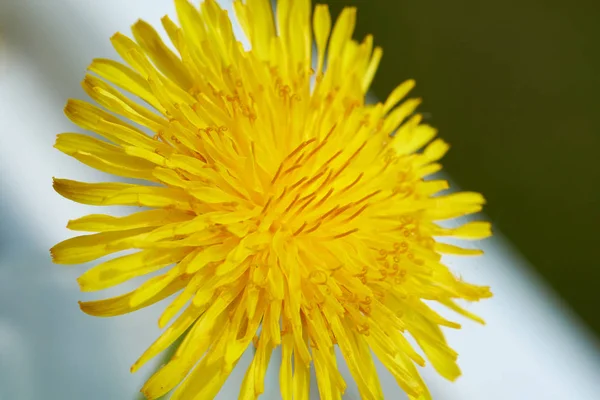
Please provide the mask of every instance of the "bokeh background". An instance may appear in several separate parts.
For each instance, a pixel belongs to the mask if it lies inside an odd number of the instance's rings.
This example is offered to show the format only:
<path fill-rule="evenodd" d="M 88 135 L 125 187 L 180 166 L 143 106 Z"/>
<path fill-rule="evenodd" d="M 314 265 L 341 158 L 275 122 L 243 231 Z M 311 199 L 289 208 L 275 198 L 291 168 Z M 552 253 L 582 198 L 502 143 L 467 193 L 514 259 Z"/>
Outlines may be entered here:
<path fill-rule="evenodd" d="M 373 0 L 330 0 L 333 15 L 349 4 L 359 8 L 356 38 L 372 32 L 385 54 L 373 87 L 373 98 L 384 98 L 399 81 L 417 78 L 416 94 L 424 98 L 422 109 L 453 148 L 444 162 L 449 179 L 461 188 L 483 192 L 490 201 L 485 213 L 495 226 L 496 237 L 476 244 L 486 249 L 486 257 L 466 260 L 447 258 L 447 262 L 467 279 L 491 285 L 496 297 L 471 308 L 488 320 L 486 328 L 461 320 L 463 330 L 447 332 L 449 339 L 459 353 L 464 376 L 454 383 L 445 382 L 428 369 L 423 372 L 437 400 L 576 399 L 586 400 L 600 398 L 600 353 L 597 336 L 600 331 L 599 292 L 600 263 L 596 254 L 600 216 L 600 126 L 598 122 L 600 54 L 600 3 L 594 1 L 508 0 L 502 2 Z M 111 179 L 68 158 L 52 148 L 56 133 L 76 130 L 61 113 L 67 98 L 85 98 L 79 84 L 91 60 L 96 57 L 116 58 L 108 39 L 115 31 L 128 32 L 128 27 L 140 17 L 158 26 L 161 15 L 175 13 L 171 0 L 0 0 L 0 400 L 74 399 L 132 399 L 156 363 L 131 376 L 128 368 L 159 333 L 155 321 L 163 304 L 120 318 L 95 319 L 80 312 L 76 300 L 103 297 L 129 289 L 93 295 L 79 293 L 75 280 L 84 267 L 52 266 L 47 249 L 71 235 L 64 227 L 67 220 L 92 212 L 91 208 L 66 201 L 51 191 L 51 176 L 94 181 Z M 235 399 L 244 369 L 238 368 L 218 398 Z M 387 399 L 404 399 L 389 373 L 381 372 Z M 269 370 L 266 399 L 278 399 L 277 367 Z M 356 388 L 351 385 L 345 398 L 358 399 Z M 222 0 L 223 7 L 231 8 L 231 0 Z M 247 365 L 250 355 L 246 354 L 240 367 Z"/>

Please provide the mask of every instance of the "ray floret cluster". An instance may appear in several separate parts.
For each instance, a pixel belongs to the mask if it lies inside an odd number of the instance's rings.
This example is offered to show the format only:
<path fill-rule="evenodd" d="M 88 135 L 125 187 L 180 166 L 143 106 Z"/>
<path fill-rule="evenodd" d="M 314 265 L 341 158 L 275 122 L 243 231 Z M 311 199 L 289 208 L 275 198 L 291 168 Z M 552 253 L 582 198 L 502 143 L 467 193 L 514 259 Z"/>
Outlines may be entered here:
<path fill-rule="evenodd" d="M 385 102 L 370 105 L 364 101 L 383 53 L 370 35 L 360 42 L 353 40 L 356 10 L 347 7 L 333 24 L 327 6 L 317 5 L 313 11 L 309 0 L 280 0 L 274 12 L 268 0 L 234 1 L 235 14 L 251 46 L 245 48 L 234 36 L 230 16 L 212 0 L 206 0 L 198 7 L 185 0 L 175 0 L 179 25 L 166 16 L 161 20 L 172 46 L 166 45 L 152 25 L 140 20 L 132 26 L 133 39 L 118 33 L 110 39 L 124 63 L 103 59 L 93 60 L 82 86 L 97 105 L 70 99 L 64 112 L 76 125 L 98 136 L 67 132 L 57 137 L 56 148 L 89 166 L 132 182 L 88 183 L 56 178 L 53 187 L 64 197 L 82 204 L 131 206 L 144 208 L 124 217 L 96 214 L 69 221 L 68 228 L 87 233 L 57 244 L 51 251 L 56 264 L 81 264 L 127 250 L 92 267 L 77 280 L 83 292 L 104 290 L 146 274 L 156 274 L 132 292 L 105 300 L 80 302 L 83 312 L 104 318 L 133 312 L 175 294 L 157 322 L 164 332 L 132 366 L 133 372 L 184 335 L 173 357 L 147 381 L 141 391 L 151 400 L 172 391 L 172 399 L 213 399 L 248 347 L 256 349 L 240 389 L 239 399 L 256 399 L 264 390 L 264 376 L 274 349 L 281 347 L 280 388 L 283 400 L 308 399 L 311 365 L 315 370 L 321 399 L 340 399 L 347 385 L 339 371 L 335 348 L 339 349 L 363 399 L 383 399 L 373 355 L 387 368 L 411 399 L 430 399 L 430 395 L 417 370 L 427 359 L 442 376 L 454 380 L 460 373 L 456 353 L 447 344 L 440 327 L 460 328 L 429 307 L 433 301 L 481 323 L 480 319 L 458 305 L 457 300 L 475 301 L 491 296 L 489 288 L 470 284 L 452 274 L 441 261 L 441 254 L 478 255 L 481 251 L 461 248 L 439 241 L 440 236 L 479 240 L 490 235 L 489 223 L 471 222 L 450 230 L 437 222 L 479 212 L 485 200 L 480 194 L 469 192 L 446 194 L 447 181 L 425 178 L 441 169 L 439 162 L 449 147 L 416 112 L 420 99 L 405 98 L 415 84 L 410 79 L 393 90 Z M 425 358 L 406 339 L 413 337 Z"/>

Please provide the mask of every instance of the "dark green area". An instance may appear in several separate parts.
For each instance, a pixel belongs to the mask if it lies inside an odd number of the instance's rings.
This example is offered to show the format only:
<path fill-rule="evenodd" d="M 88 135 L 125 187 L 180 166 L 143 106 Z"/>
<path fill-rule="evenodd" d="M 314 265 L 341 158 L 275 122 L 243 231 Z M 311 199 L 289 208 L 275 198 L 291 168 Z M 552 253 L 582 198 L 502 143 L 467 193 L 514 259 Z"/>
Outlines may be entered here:
<path fill-rule="evenodd" d="M 336 16 L 344 5 L 358 6 L 357 39 L 369 33 L 374 34 L 376 43 L 384 48 L 384 57 L 373 87 L 375 94 L 383 99 L 399 83 L 408 77 L 417 79 L 415 94 L 425 99 L 421 110 L 432 113 L 431 123 L 440 129 L 441 136 L 453 145 L 444 162 L 446 169 L 463 189 L 481 191 L 490 201 L 486 211 L 496 226 L 512 241 L 531 263 L 596 332 L 600 334 L 599 291 L 600 264 L 596 246 L 600 237 L 600 133 L 599 129 L 600 81 L 600 1 L 518 0 L 489 1 L 471 0 L 440 1 L 378 0 L 330 0 L 332 14 Z"/>

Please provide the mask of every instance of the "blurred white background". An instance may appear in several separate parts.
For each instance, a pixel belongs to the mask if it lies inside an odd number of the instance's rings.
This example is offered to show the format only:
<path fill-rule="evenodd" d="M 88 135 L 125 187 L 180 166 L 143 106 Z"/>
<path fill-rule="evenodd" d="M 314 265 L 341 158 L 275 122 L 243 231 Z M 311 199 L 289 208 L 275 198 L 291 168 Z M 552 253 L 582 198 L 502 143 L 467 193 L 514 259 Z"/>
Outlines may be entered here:
<path fill-rule="evenodd" d="M 92 212 L 91 208 L 67 201 L 52 191 L 51 176 L 94 181 L 106 180 L 111 178 L 91 170 L 53 149 L 55 134 L 75 129 L 61 113 L 68 97 L 85 98 L 79 86 L 87 66 L 94 57 L 116 57 L 108 39 L 116 31 L 129 33 L 129 26 L 140 17 L 159 27 L 159 18 L 167 13 L 174 16 L 172 0 L 52 0 L 0 0 L 0 400 L 67 399 L 133 399 L 154 365 L 150 365 L 135 375 L 129 374 L 129 367 L 158 334 L 156 322 L 162 304 L 122 317 L 107 319 L 93 318 L 81 313 L 76 300 L 104 297 L 118 293 L 80 294 L 75 280 L 83 268 L 51 265 L 48 248 L 71 235 L 64 227 L 68 220 Z M 563 304 L 533 275 L 520 256 L 498 235 L 480 244 L 486 251 L 486 257 L 466 260 L 448 258 L 447 262 L 467 279 L 491 285 L 496 297 L 470 308 L 487 319 L 485 328 L 465 320 L 461 331 L 448 331 L 449 341 L 459 353 L 464 376 L 454 383 L 445 382 L 428 369 L 423 371 L 437 400 L 504 400 L 508 399 L 587 400 L 600 398 L 600 358 L 597 343 Z M 238 367 L 219 396 L 223 399 L 235 399 L 244 372 Z M 381 376 L 387 399 L 404 398 L 391 376 L 382 370 Z M 278 399 L 278 364 L 269 370 L 266 399 Z M 350 385 L 345 399 L 359 399 L 355 387 Z M 231 8 L 230 1 L 222 0 L 223 6 Z"/>

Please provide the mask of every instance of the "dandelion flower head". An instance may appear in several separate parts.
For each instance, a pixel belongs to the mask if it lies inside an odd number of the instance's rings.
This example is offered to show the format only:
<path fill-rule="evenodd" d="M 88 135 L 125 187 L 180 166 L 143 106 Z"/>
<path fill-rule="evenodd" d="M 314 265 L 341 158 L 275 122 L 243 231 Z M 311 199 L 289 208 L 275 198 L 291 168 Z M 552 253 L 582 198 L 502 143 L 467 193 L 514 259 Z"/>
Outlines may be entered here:
<path fill-rule="evenodd" d="M 89 205 L 137 206 L 143 209 L 123 217 L 95 214 L 69 221 L 68 228 L 87 233 L 57 244 L 51 251 L 56 264 L 81 264 L 123 251 L 128 252 L 95 265 L 77 279 L 82 291 L 101 291 L 146 274 L 155 274 L 135 290 L 117 297 L 80 303 L 84 313 L 104 317 L 129 313 L 174 295 L 158 320 L 163 333 L 132 366 L 133 372 L 184 336 L 172 358 L 146 382 L 141 391 L 152 400 L 172 391 L 172 399 L 213 399 L 247 348 L 256 347 L 240 389 L 239 399 L 256 399 L 264 390 L 265 373 L 274 349 L 281 347 L 280 388 L 283 400 L 309 399 L 310 367 L 314 367 L 321 399 L 340 399 L 347 385 L 338 368 L 338 348 L 363 399 L 383 399 L 373 358 L 378 358 L 412 400 L 431 397 L 416 368 L 428 360 L 441 375 L 453 381 L 460 373 L 456 353 L 447 344 L 440 327 L 460 328 L 429 307 L 433 301 L 477 321 L 481 320 L 457 304 L 456 300 L 476 301 L 490 296 L 489 288 L 470 284 L 452 274 L 441 261 L 441 254 L 477 255 L 481 252 L 436 241 L 435 237 L 483 238 L 490 235 L 489 223 L 471 222 L 450 230 L 435 222 L 478 212 L 485 200 L 477 193 L 440 194 L 449 186 L 444 180 L 424 179 L 442 168 L 438 162 L 449 147 L 416 112 L 420 99 L 405 99 L 415 82 L 408 80 L 393 90 L 385 102 L 367 105 L 365 97 L 383 55 L 370 36 L 359 42 L 352 39 L 357 11 L 347 7 L 333 23 L 327 5 L 312 7 L 309 0 L 280 0 L 274 12 L 269 0 L 235 0 L 235 14 L 250 44 L 248 50 L 235 38 L 229 15 L 213 0 L 205 0 L 198 7 L 185 0 L 175 0 L 178 24 L 166 15 L 161 22 L 172 45 L 166 45 L 153 27 L 142 20 L 132 25 L 133 39 L 118 33 L 110 40 L 125 64 L 106 59 L 94 59 L 81 86 L 99 106 L 71 99 L 64 110 L 71 121 L 98 136 L 70 133 L 59 134 L 55 147 L 91 167 L 126 179 L 130 182 L 87 183 L 55 178 L 54 189 L 69 200 Z M 422 352 L 415 351 L 407 337 L 413 337 Z"/>

